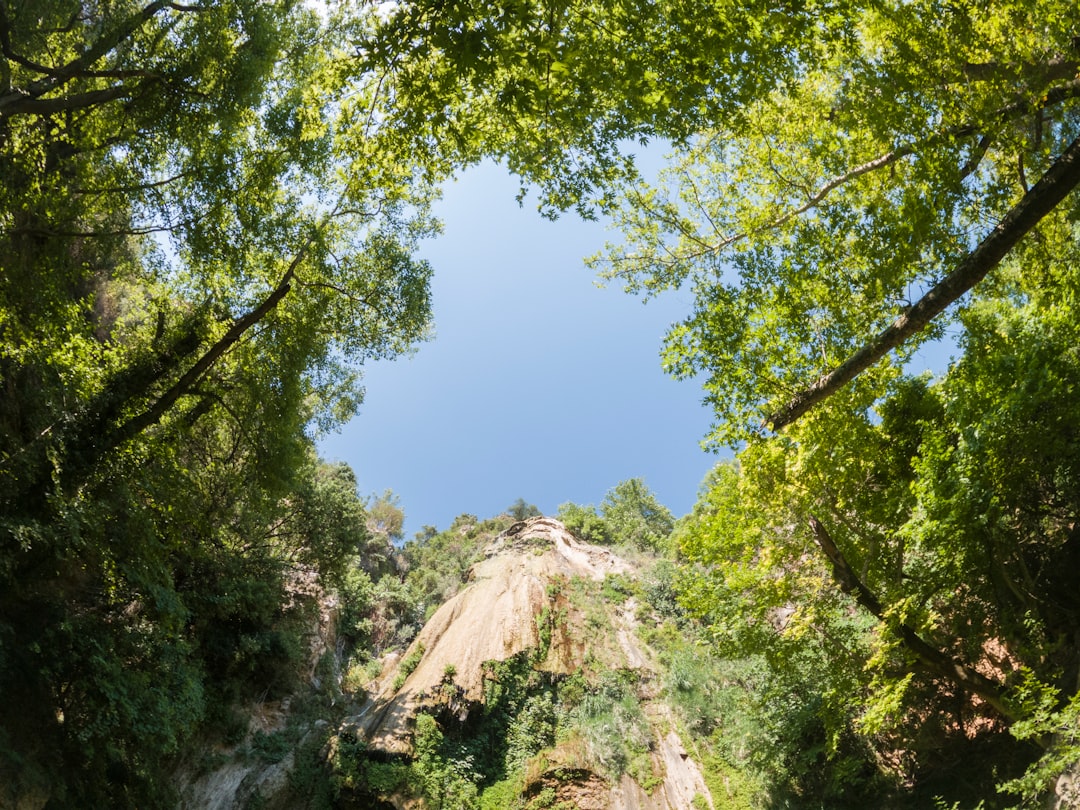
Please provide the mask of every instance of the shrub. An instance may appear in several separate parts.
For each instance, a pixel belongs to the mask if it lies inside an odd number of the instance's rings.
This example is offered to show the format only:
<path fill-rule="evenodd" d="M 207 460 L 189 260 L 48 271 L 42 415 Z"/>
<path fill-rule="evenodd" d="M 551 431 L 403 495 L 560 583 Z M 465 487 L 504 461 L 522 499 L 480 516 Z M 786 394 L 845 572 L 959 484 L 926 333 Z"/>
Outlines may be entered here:
<path fill-rule="evenodd" d="M 423 644 L 417 644 L 413 651 L 400 662 L 398 670 L 393 682 L 393 689 L 395 692 L 401 688 L 408 677 L 416 668 L 419 664 L 425 651 Z"/>

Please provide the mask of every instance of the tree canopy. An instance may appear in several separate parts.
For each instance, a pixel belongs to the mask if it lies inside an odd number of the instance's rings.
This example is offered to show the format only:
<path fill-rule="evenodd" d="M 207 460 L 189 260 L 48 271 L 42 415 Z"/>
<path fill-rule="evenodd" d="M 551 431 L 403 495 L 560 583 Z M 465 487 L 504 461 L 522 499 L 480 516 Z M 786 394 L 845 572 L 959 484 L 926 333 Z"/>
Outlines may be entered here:
<path fill-rule="evenodd" d="M 1075 111 L 1078 60 L 1071 11 L 1054 3 L 942 4 L 846 5 L 829 19 L 835 36 L 817 41 L 813 58 L 801 60 L 798 76 L 778 83 L 733 114 L 712 120 L 677 149 L 671 166 L 657 186 L 630 185 L 616 215 L 627 241 L 595 259 L 605 275 L 647 295 L 678 287 L 694 292 L 695 311 L 668 334 L 663 362 L 677 376 L 701 375 L 718 420 L 712 441 L 732 443 L 789 425 L 815 404 L 845 387 L 864 407 L 887 389 L 893 366 L 927 340 L 942 336 L 970 292 L 1000 295 L 1000 265 L 1037 265 L 1075 250 L 1068 223 L 1080 177 Z"/>
<path fill-rule="evenodd" d="M 1059 599 L 1073 550 L 1071 367 L 1068 328 L 1076 302 L 1079 60 L 1074 4 L 1057 2 L 757 4 L 656 4 L 516 3 L 491 16 L 467 10 L 412 62 L 395 45 L 437 36 L 437 9 L 424 3 L 398 5 L 382 57 L 406 65 L 403 75 L 453 77 L 472 111 L 502 124 L 478 134 L 529 181 L 539 184 L 552 208 L 597 206 L 613 215 L 624 239 L 592 260 L 603 276 L 647 297 L 676 289 L 693 297 L 693 311 L 667 335 L 662 362 L 677 377 L 700 377 L 717 420 L 708 442 L 739 449 L 739 465 L 710 483 L 681 537 L 692 564 L 689 598 L 733 652 L 765 651 L 778 678 L 792 684 L 811 660 L 830 661 L 819 718 L 835 752 L 848 730 L 881 740 L 953 701 L 955 721 L 941 735 L 1010 728 L 1030 740 L 1070 722 L 1078 665 L 1068 648 L 1077 628 L 1069 601 Z M 655 184 L 644 183 L 622 157 L 630 140 L 669 139 L 672 161 Z M 912 379 L 904 366 L 921 344 L 945 337 L 959 357 L 939 381 Z M 1050 757 L 1061 769 L 1077 757 L 1067 745 Z M 1011 786 L 1030 795 L 1041 789 L 1031 775 Z M 530 45 L 508 56 L 501 46 L 513 39 Z M 430 97 L 417 93 L 423 116 Z"/>
<path fill-rule="evenodd" d="M 412 255 L 418 240 L 437 231 L 427 206 L 448 164 L 380 127 L 378 75 L 341 69 L 353 44 L 369 26 L 367 11 L 347 6 L 322 11 L 291 0 L 200 3 L 17 1 L 0 4 L 0 587 L 0 692 L 11 709 L 0 723 L 0 779 L 14 802 L 41 795 L 68 806 L 150 806 L 164 802 L 160 764 L 239 695 L 284 689 L 301 619 L 288 593 L 305 567 L 333 584 L 352 555 L 371 551 L 351 471 L 323 467 L 313 458 L 312 437 L 355 412 L 363 362 L 407 351 L 427 334 L 430 268 Z"/>

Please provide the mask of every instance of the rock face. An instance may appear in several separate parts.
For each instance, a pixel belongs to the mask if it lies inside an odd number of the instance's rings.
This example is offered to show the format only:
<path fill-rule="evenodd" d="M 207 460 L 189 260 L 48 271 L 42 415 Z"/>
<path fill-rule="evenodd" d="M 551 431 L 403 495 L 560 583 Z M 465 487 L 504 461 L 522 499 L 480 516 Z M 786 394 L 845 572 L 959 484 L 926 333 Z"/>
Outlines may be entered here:
<path fill-rule="evenodd" d="M 381 758 L 407 758 L 413 754 L 413 724 L 420 711 L 465 720 L 483 704 L 487 662 L 503 661 L 531 650 L 533 669 L 553 679 L 600 670 L 629 673 L 640 686 L 642 708 L 652 730 L 649 754 L 653 776 L 645 788 L 625 773 L 616 781 L 605 779 L 584 744 L 558 744 L 530 766 L 530 776 L 524 789 L 527 798 L 544 790 L 574 807 L 619 810 L 656 810 L 712 807 L 700 770 L 679 739 L 669 708 L 653 697 L 655 674 L 648 652 L 637 640 L 634 599 L 614 607 L 585 606 L 569 592 L 587 582 L 595 592 L 608 575 L 633 575 L 634 567 L 607 549 L 579 542 L 558 520 L 534 518 L 513 525 L 490 545 L 483 559 L 473 567 L 468 585 L 436 611 L 403 657 L 389 663 L 370 691 L 371 696 L 358 715 L 346 719 L 341 731 L 365 742 L 366 750 Z M 402 798 L 386 797 L 397 806 L 414 806 Z"/>

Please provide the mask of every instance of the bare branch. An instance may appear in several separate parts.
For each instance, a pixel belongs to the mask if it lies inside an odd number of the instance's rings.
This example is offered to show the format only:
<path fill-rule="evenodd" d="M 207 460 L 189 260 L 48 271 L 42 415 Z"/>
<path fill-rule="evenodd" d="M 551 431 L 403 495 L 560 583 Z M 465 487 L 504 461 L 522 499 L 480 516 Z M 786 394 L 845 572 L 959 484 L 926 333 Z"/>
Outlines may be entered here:
<path fill-rule="evenodd" d="M 766 418 L 765 423 L 775 431 L 787 426 L 881 359 L 889 352 L 926 327 L 930 321 L 972 288 L 1000 263 L 1005 256 L 1039 221 L 1053 210 L 1080 182 L 1080 138 L 1076 138 L 1036 184 L 1013 207 L 979 245 L 962 259 L 953 271 L 935 286 L 906 312 L 834 370 L 826 374 L 792 398 L 786 405 Z"/>

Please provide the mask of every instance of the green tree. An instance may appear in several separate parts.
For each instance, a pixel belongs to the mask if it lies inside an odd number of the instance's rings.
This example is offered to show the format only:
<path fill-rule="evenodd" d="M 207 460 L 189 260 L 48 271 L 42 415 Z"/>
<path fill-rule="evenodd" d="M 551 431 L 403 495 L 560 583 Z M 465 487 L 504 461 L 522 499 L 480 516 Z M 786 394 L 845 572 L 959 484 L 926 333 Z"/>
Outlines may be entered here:
<path fill-rule="evenodd" d="M 200 726 L 225 713 L 230 700 L 287 689 L 300 656 L 301 574 L 317 570 L 331 584 L 368 542 L 351 472 L 315 462 L 311 437 L 356 411 L 361 363 L 407 351 L 427 334 L 429 267 L 412 255 L 416 242 L 437 229 L 427 212 L 434 185 L 450 163 L 379 124 L 380 76 L 342 69 L 341 54 L 371 26 L 366 11 L 345 6 L 322 12 L 299 2 L 240 0 L 196 4 L 38 0 L 0 4 L 0 520 L 0 691 L 10 709 L 0 721 L 0 782 L 12 804 L 49 800 L 59 806 L 168 806 L 167 761 Z"/>
<path fill-rule="evenodd" d="M 674 519 L 670 511 L 661 504 L 640 478 L 633 478 L 619 483 L 606 495 L 600 506 L 600 513 L 607 528 L 612 542 L 623 543 L 639 548 L 658 551 L 663 548 L 674 527 Z"/>
<path fill-rule="evenodd" d="M 812 655 L 823 703 L 816 709 L 823 744 L 857 734 L 879 749 L 882 762 L 905 750 L 906 764 L 892 776 L 924 782 L 942 792 L 961 789 L 954 779 L 972 745 L 996 749 L 1003 777 L 1034 756 L 1037 744 L 1011 745 L 1003 731 L 1013 725 L 1025 739 L 1041 742 L 1035 727 L 1059 733 L 1038 770 L 1013 786 L 1033 797 L 1080 757 L 1074 740 L 1055 726 L 1069 711 L 1080 666 L 1074 647 L 1060 642 L 1076 633 L 1074 516 L 1080 511 L 1073 485 L 1078 463 L 1074 410 L 1069 393 L 1080 380 L 1074 352 L 1075 321 L 1068 308 L 1050 304 L 1074 279 L 1024 305 L 978 300 L 964 312 L 964 353 L 942 381 L 902 378 L 870 418 L 812 415 L 789 430 L 785 440 L 755 443 L 741 453 L 738 465 L 718 468 L 678 535 L 683 552 L 694 564 L 682 582 L 685 603 L 708 620 L 720 650 L 736 659 L 764 654 L 771 675 L 797 688 L 801 663 Z M 1017 272 L 1012 280 L 1027 285 L 1029 277 Z M 925 717 L 950 719 L 928 725 Z"/>
<path fill-rule="evenodd" d="M 694 291 L 694 312 L 669 332 L 663 363 L 676 376 L 701 375 L 718 419 L 712 440 L 730 444 L 786 425 L 849 383 L 872 399 L 888 388 L 890 353 L 902 362 L 924 340 L 941 335 L 967 292 L 991 294 L 1002 260 L 1040 266 L 1048 255 L 1072 253 L 1075 239 L 1061 226 L 1075 207 L 1074 188 L 1080 180 L 1080 145 L 1074 140 L 1077 55 L 1068 4 L 1004 2 L 981 7 L 920 2 L 885 5 L 848 4 L 817 20 L 836 35 L 816 40 L 814 57 L 801 62 L 799 74 L 728 115 L 714 118 L 677 149 L 671 167 L 656 187 L 628 186 L 618 216 L 626 241 L 595 260 L 607 276 L 650 296 L 670 287 Z"/>
<path fill-rule="evenodd" d="M 391 566 L 385 539 L 370 532 L 371 518 L 358 494 L 355 474 L 349 466 L 341 462 L 330 464 L 315 461 L 300 477 L 300 490 L 289 504 L 292 508 L 279 523 L 269 529 L 275 543 L 296 560 L 318 570 L 329 584 L 340 585 L 347 569 L 358 565 L 370 573 L 377 575 Z"/>
<path fill-rule="evenodd" d="M 596 259 L 605 275 L 647 295 L 678 287 L 694 295 L 694 312 L 669 333 L 664 363 L 677 376 L 702 375 L 718 418 L 712 441 L 733 443 L 783 426 L 860 375 L 871 376 L 855 387 L 879 392 L 887 383 L 889 354 L 905 358 L 921 341 L 940 335 L 962 297 L 1002 264 L 1040 250 L 1032 229 L 1059 233 L 1051 252 L 1071 249 L 1070 237 L 1046 223 L 1070 210 L 1080 170 L 1073 117 L 1078 62 L 1070 4 L 1056 0 L 942 7 L 936 2 L 877 4 L 849 2 L 831 6 L 718 2 L 690 5 L 673 0 L 648 5 L 532 0 L 494 11 L 417 2 L 397 4 L 366 46 L 371 63 L 393 70 L 407 102 L 388 112 L 389 125 L 416 132 L 472 133 L 471 148 L 503 156 L 511 168 L 541 187 L 548 210 L 595 204 L 613 209 L 627 240 Z M 625 153 L 627 142 L 658 137 L 674 142 L 673 165 L 654 188 L 638 182 Z"/>
<path fill-rule="evenodd" d="M 948 5 L 926 2 L 820 5 L 651 4 L 521 3 L 491 17 L 463 8 L 444 13 L 424 2 L 397 5 L 376 58 L 397 64 L 414 85 L 452 86 L 471 103 L 440 116 L 435 94 L 418 94 L 400 122 L 467 130 L 545 192 L 548 207 L 610 205 L 626 239 L 595 259 L 603 275 L 647 296 L 676 288 L 694 297 L 693 311 L 667 337 L 662 362 L 677 377 L 701 376 L 717 420 L 709 442 L 739 447 L 738 496 L 714 516 L 705 506 L 690 554 L 706 566 L 694 601 L 723 634 L 758 633 L 777 661 L 819 661 L 809 651 L 841 645 L 843 666 L 825 670 L 834 702 L 819 715 L 831 746 L 852 722 L 866 734 L 893 734 L 892 724 L 952 705 L 958 728 L 1000 730 L 1032 710 L 1019 696 L 1018 666 L 1033 670 L 1065 718 L 1077 667 L 1043 627 L 1048 620 L 1070 639 L 1075 626 L 1040 594 L 1060 592 L 1072 543 L 1059 531 L 1075 522 L 1067 484 L 1071 477 L 1071 373 L 1058 315 L 1075 309 L 1076 186 L 1080 181 L 1075 7 L 1059 0 Z M 932 386 L 901 371 L 919 345 L 948 331 L 963 353 L 948 378 Z M 640 182 L 620 155 L 626 140 L 660 136 L 674 142 L 672 166 L 653 187 Z M 400 48 L 430 41 L 411 61 Z M 505 45 L 528 43 L 512 57 Z M 995 643 L 1008 652 L 993 661 Z"/>
<path fill-rule="evenodd" d="M 556 517 L 576 536 L 586 542 L 604 544 L 610 542 L 610 530 L 603 518 L 597 513 L 596 508 L 591 505 L 583 506 L 570 502 L 559 505 Z"/>
<path fill-rule="evenodd" d="M 829 43 L 845 38 L 849 26 L 830 27 L 815 8 L 796 3 L 737 2 L 718 0 L 706 4 L 669 0 L 648 4 L 586 0 L 527 0 L 497 7 L 443 4 L 419 0 L 397 3 L 362 46 L 366 59 L 398 86 L 398 103 L 386 111 L 388 125 L 432 139 L 449 137 L 469 155 L 486 154 L 505 161 L 510 169 L 541 188 L 548 213 L 575 207 L 590 216 L 596 203 L 613 203 L 611 181 L 633 174 L 633 161 L 626 156 L 625 144 L 657 137 L 685 140 L 709 124 L 723 120 L 797 75 Z M 844 24 L 842 12 L 832 17 Z"/>
<path fill-rule="evenodd" d="M 403 538 L 403 530 L 405 514 L 400 502 L 400 497 L 388 489 L 368 504 L 367 509 L 369 531 L 383 536 L 388 544 L 400 542 Z"/>
<path fill-rule="evenodd" d="M 515 520 L 521 521 L 531 517 L 536 517 L 542 514 L 536 506 L 528 503 L 523 498 L 519 498 L 507 508 L 506 512 Z"/>

